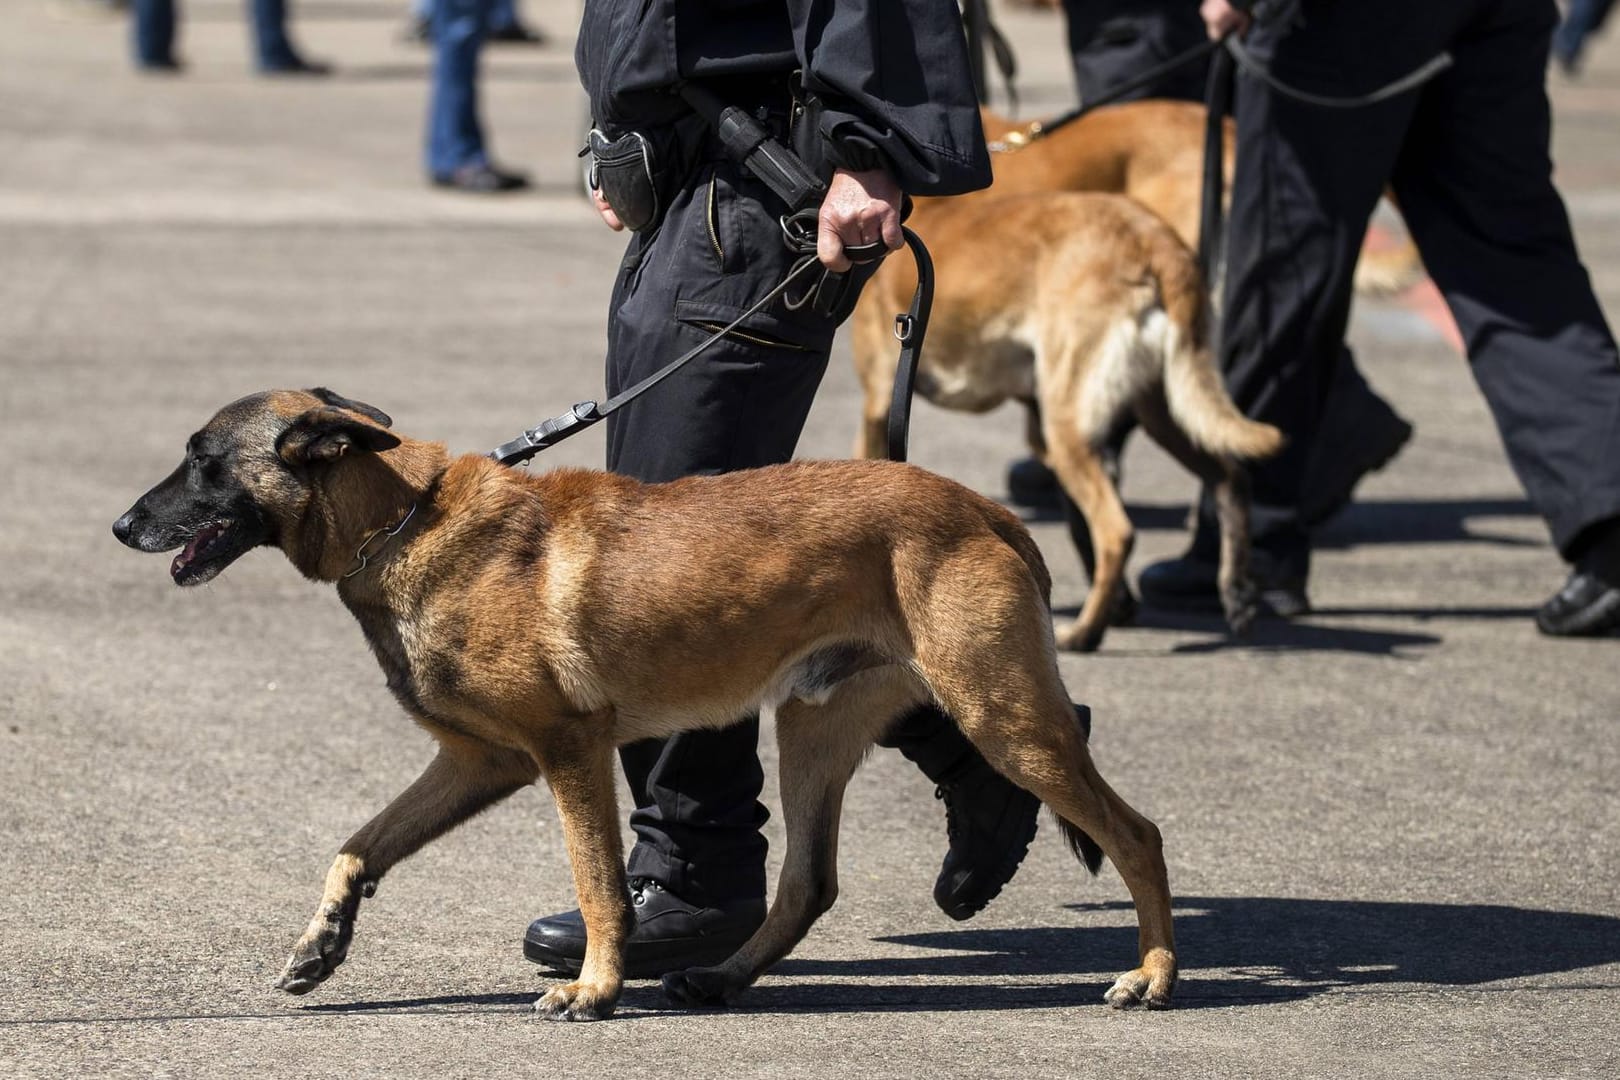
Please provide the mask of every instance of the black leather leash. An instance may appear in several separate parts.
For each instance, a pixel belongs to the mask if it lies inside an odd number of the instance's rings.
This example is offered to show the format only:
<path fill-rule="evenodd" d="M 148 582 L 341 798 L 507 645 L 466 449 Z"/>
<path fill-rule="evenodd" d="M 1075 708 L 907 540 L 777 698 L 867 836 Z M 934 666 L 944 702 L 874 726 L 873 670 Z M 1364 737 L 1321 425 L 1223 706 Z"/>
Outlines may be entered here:
<path fill-rule="evenodd" d="M 990 143 L 991 151 L 1016 150 L 1078 120 L 1097 108 L 1116 102 L 1183 66 L 1194 63 L 1219 50 L 1246 73 L 1264 82 L 1276 93 L 1302 103 L 1329 108 L 1360 108 L 1379 103 L 1420 86 L 1453 64 L 1450 52 L 1442 51 L 1412 71 L 1366 94 L 1347 96 L 1318 95 L 1295 87 L 1279 79 L 1232 34 L 1222 38 L 1206 41 L 1186 50 L 1102 95 L 1050 120 L 1035 121 Z M 1221 58 L 1218 54 L 1215 66 L 1220 66 Z"/>

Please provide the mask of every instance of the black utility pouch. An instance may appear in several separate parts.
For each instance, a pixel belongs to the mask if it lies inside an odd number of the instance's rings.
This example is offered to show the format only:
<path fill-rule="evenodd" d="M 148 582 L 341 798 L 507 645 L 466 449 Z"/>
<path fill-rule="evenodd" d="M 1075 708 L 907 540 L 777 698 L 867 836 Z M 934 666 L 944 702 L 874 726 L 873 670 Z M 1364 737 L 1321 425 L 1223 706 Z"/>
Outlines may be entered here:
<path fill-rule="evenodd" d="M 591 187 L 599 191 L 624 226 L 632 232 L 639 232 L 658 223 L 662 210 L 657 179 L 657 163 L 651 142 L 638 132 L 632 131 L 611 140 L 598 128 L 589 132 L 587 149 L 593 159 L 590 180 Z"/>

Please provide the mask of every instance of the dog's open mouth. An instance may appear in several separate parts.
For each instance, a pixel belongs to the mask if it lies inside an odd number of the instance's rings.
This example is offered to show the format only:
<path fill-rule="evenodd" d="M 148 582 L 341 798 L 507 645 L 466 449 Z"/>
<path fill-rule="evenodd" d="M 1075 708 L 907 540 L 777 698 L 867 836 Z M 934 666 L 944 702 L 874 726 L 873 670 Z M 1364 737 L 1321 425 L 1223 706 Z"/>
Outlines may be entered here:
<path fill-rule="evenodd" d="M 210 522 L 198 529 L 171 564 L 171 578 L 179 585 L 201 584 L 218 574 L 239 552 L 233 540 L 233 523 L 228 521 Z"/>

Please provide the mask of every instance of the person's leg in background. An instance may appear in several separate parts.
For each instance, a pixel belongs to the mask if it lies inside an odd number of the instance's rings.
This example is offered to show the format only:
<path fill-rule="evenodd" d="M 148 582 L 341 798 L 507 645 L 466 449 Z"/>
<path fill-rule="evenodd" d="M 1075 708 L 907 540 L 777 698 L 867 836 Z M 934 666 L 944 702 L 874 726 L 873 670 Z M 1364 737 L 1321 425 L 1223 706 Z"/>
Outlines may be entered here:
<path fill-rule="evenodd" d="M 293 47 L 287 33 L 287 0 L 248 0 L 257 68 L 261 73 L 275 75 L 325 75 L 330 73 L 330 65 L 308 61 Z"/>
<path fill-rule="evenodd" d="M 175 0 L 135 0 L 132 21 L 132 41 L 136 68 L 147 71 L 168 72 L 179 70 L 180 65 L 174 54 L 174 43 L 177 35 L 178 21 Z"/>
<path fill-rule="evenodd" d="M 1551 52 L 1567 75 L 1574 76 L 1579 73 L 1582 58 L 1588 39 L 1602 28 L 1613 8 L 1615 0 L 1571 0 L 1563 20 L 1554 34 Z"/>
<path fill-rule="evenodd" d="M 1196 3 L 1188 0 L 1063 0 L 1068 42 L 1081 103 L 1093 100 L 1118 86 L 1202 42 L 1206 36 Z M 1207 58 L 1185 66 L 1119 100 L 1167 98 L 1202 101 L 1209 64 Z"/>
<path fill-rule="evenodd" d="M 1620 626 L 1620 353 L 1576 250 L 1564 203 L 1552 182 L 1550 107 L 1544 86 L 1553 7 L 1533 0 L 1503 0 L 1453 45 L 1454 65 L 1425 93 L 1393 178 L 1396 192 L 1429 271 L 1454 314 L 1474 374 L 1499 428 L 1510 462 L 1563 557 L 1575 567 L 1566 588 L 1545 605 L 1536 620 L 1543 632 L 1559 635 L 1601 634 Z"/>
<path fill-rule="evenodd" d="M 522 18 L 518 10 L 518 0 L 494 0 L 490 13 L 487 31 L 487 40 L 493 43 L 529 45 L 544 44 L 546 36 Z"/>
<path fill-rule="evenodd" d="M 1344 341 L 1352 296 L 1353 273 L 1363 235 L 1394 161 L 1415 102 L 1413 93 L 1359 110 L 1324 109 L 1283 98 L 1255 79 L 1240 78 L 1236 103 L 1238 142 L 1229 221 L 1221 357 L 1231 395 L 1246 415 L 1279 426 L 1288 440 L 1276 458 L 1253 466 L 1252 570 L 1268 608 L 1284 617 L 1308 610 L 1309 528 L 1302 506 L 1317 481 L 1311 470 L 1332 393 L 1359 389 L 1338 370 L 1350 357 Z M 1382 69 L 1348 70 L 1343 57 L 1356 57 L 1365 26 L 1355 26 L 1355 10 L 1315 10 L 1302 28 L 1275 42 L 1258 29 L 1251 39 L 1253 52 L 1273 55 L 1278 75 L 1319 94 L 1357 94 L 1385 78 Z M 1146 567 L 1139 579 L 1143 602 L 1164 609 L 1219 610 L 1215 584 L 1219 539 L 1210 499 L 1203 499 L 1192 547 L 1184 556 Z M 1323 456 L 1365 453 L 1364 442 L 1352 439 L 1321 446 Z"/>
<path fill-rule="evenodd" d="M 479 60 L 491 0 L 432 0 L 433 40 L 435 57 L 428 118 L 425 166 L 433 185 L 474 193 L 497 193 L 525 188 L 529 183 L 524 175 L 495 168 L 488 155 L 479 112 Z"/>

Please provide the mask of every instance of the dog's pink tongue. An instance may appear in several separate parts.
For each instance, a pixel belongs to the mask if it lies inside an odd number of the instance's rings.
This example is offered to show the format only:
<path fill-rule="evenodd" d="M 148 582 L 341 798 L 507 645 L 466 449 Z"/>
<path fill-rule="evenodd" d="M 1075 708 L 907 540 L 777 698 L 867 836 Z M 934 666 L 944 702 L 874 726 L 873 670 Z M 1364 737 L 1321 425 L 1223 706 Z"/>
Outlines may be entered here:
<path fill-rule="evenodd" d="M 208 527 L 199 531 L 187 544 L 180 554 L 176 556 L 171 565 L 171 575 L 177 574 L 187 566 L 195 557 L 200 549 L 217 535 L 220 529 L 212 527 Z"/>

